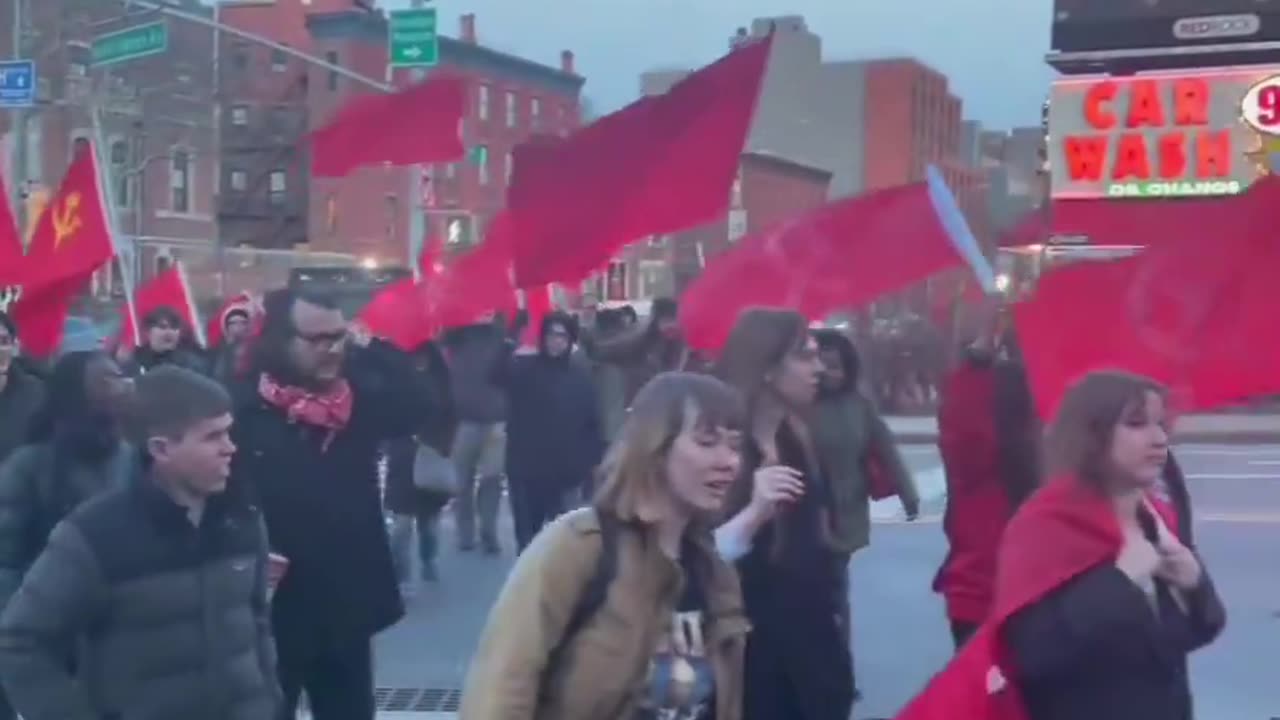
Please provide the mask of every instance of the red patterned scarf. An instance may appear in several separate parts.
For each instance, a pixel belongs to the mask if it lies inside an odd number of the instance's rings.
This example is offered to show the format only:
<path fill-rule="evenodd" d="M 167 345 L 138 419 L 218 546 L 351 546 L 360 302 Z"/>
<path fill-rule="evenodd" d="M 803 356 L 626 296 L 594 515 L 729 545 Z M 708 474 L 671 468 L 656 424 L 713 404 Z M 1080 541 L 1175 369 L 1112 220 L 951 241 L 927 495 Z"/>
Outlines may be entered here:
<path fill-rule="evenodd" d="M 271 405 L 284 411 L 290 423 L 301 423 L 329 430 L 322 444 L 322 451 L 326 451 L 337 433 L 345 428 L 350 419 L 353 405 L 353 397 L 350 386 L 345 379 L 339 379 L 332 387 L 321 393 L 313 392 L 299 387 L 282 385 L 264 372 L 259 380 L 258 391 L 262 398 Z"/>

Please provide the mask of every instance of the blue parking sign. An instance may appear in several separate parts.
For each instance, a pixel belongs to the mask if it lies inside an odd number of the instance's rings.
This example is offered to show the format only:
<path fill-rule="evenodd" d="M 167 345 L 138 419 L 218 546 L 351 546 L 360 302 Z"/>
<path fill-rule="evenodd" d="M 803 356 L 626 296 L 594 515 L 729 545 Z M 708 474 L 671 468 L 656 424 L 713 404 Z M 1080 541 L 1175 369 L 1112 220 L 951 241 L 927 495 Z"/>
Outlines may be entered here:
<path fill-rule="evenodd" d="M 29 107 L 34 104 L 36 79 L 34 61 L 26 60 L 17 60 L 13 61 L 0 61 L 0 107 Z"/>

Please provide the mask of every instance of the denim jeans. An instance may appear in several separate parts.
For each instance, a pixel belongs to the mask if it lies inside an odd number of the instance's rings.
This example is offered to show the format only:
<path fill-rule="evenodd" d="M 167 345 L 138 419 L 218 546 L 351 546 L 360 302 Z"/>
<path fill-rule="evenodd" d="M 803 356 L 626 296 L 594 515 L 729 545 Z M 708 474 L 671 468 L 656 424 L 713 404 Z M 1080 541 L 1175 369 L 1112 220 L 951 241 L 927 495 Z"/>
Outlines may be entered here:
<path fill-rule="evenodd" d="M 406 583 L 412 580 L 413 539 L 416 527 L 418 545 L 417 550 L 419 566 L 424 577 L 434 576 L 434 564 L 438 549 L 437 527 L 440 513 L 440 508 L 428 512 L 424 512 L 417 515 L 393 514 L 390 532 L 390 540 L 393 562 L 400 583 Z"/>

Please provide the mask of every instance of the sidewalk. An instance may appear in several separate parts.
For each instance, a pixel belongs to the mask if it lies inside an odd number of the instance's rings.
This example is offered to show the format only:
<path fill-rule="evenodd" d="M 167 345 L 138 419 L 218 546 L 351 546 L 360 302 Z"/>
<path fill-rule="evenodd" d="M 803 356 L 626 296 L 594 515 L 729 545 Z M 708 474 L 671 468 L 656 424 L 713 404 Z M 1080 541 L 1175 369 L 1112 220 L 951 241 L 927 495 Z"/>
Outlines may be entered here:
<path fill-rule="evenodd" d="M 1202 443 L 1245 444 L 1280 443 L 1280 415 L 1225 415 L 1188 415 L 1179 419 L 1174 430 L 1174 439 L 1180 442 Z M 932 444 L 937 440 L 936 418 L 932 416 L 915 417 L 891 416 L 885 419 L 898 441 L 902 443 Z"/>

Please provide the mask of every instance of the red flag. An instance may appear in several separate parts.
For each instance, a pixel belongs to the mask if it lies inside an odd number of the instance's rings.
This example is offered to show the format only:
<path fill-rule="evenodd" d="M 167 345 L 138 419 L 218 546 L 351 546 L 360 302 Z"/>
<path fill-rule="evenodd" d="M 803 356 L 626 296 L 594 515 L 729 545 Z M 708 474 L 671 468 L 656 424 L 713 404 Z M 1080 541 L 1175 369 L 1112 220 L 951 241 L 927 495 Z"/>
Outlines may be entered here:
<path fill-rule="evenodd" d="M 528 323 L 523 340 L 524 345 L 535 348 L 539 346 L 540 340 L 541 327 L 543 320 L 552 310 L 552 302 L 549 284 L 525 290 L 525 307 L 528 317 Z"/>
<path fill-rule="evenodd" d="M 24 266 L 24 251 L 21 238 L 21 233 L 9 204 L 9 195 L 2 175 L 0 175 L 0 286 L 9 285 L 17 286 L 22 284 L 22 273 Z"/>
<path fill-rule="evenodd" d="M 1019 341 L 1041 417 L 1050 418 L 1067 387 L 1092 369 L 1122 369 L 1152 377 L 1172 387 L 1179 411 L 1204 411 L 1280 391 L 1280 336 L 1273 332 L 1275 307 L 1280 306 L 1280 248 L 1271 235 L 1276 219 L 1218 238 L 1211 252 L 1204 252 L 1203 237 L 1179 238 L 1157 243 L 1136 256 L 1108 262 L 1083 262 L 1058 269 L 1043 276 L 1034 296 L 1014 307 Z M 1280 191 L 1280 184 L 1268 182 L 1267 193 Z"/>
<path fill-rule="evenodd" d="M 458 160 L 464 152 L 460 126 L 466 109 L 466 88 L 460 75 L 445 74 L 432 76 L 426 80 L 394 93 L 361 96 L 346 104 L 330 123 L 310 136 L 313 152 L 312 171 L 315 176 L 345 176 L 357 168 L 384 163 L 399 166 Z"/>
<path fill-rule="evenodd" d="M 114 256 L 111 234 L 99 183 L 98 172 L 92 145 L 87 142 L 73 159 L 57 193 L 49 202 L 35 227 L 27 255 L 29 271 L 24 278 L 24 290 L 33 291 L 47 284 L 71 277 L 80 277 L 84 280 Z"/>
<path fill-rule="evenodd" d="M 1106 562 L 1113 561 L 1123 541 L 1113 509 L 1103 497 L 1084 488 L 1074 477 L 1059 477 L 1035 493 L 1011 519 L 1001 540 L 992 616 L 924 690 L 896 715 L 895 720 L 1026 720 L 1027 714 L 1016 687 L 1006 679 L 1016 675 L 1009 666 L 1009 658 L 1000 638 L 1005 622 L 1019 611 L 1035 603 L 1074 578 Z"/>
<path fill-rule="evenodd" d="M 601 119 L 565 139 L 544 137 L 517 147 L 507 202 L 514 233 L 513 261 L 517 287 L 526 288 L 554 282 L 574 283 L 597 271 L 626 244 L 640 237 L 670 232 L 709 221 L 726 212 L 771 46 L 770 38 L 735 51 L 681 81 L 663 96 L 647 97 Z"/>
<path fill-rule="evenodd" d="M 181 317 L 187 331 L 194 333 L 196 340 L 202 347 L 206 345 L 205 328 L 200 322 L 187 278 L 180 262 L 175 262 L 169 269 L 156 275 L 145 283 L 137 287 L 134 294 L 134 310 L 141 319 L 154 311 L 164 307 L 172 308 Z M 120 307 L 121 323 L 117 343 L 131 347 L 139 341 L 140 334 L 133 321 L 133 315 L 127 303 Z"/>
<path fill-rule="evenodd" d="M 73 160 L 56 195 L 50 199 L 36 225 L 24 263 L 21 296 L 12 310 L 22 336 L 24 351 L 37 358 L 54 354 L 61 343 L 65 321 L 76 298 L 89 283 L 94 272 L 112 259 L 114 252 L 100 187 L 93 146 L 87 142 Z"/>
<path fill-rule="evenodd" d="M 813 319 L 838 308 L 855 308 L 956 265 L 967 262 L 984 288 L 994 286 L 994 275 L 939 174 L 930 167 L 927 182 L 878 191 L 825 205 L 744 240 L 714 261 L 685 292 L 681 304 L 681 320 L 688 342 L 697 349 L 713 351 L 721 347 L 739 311 L 750 306 L 791 307 Z"/>

